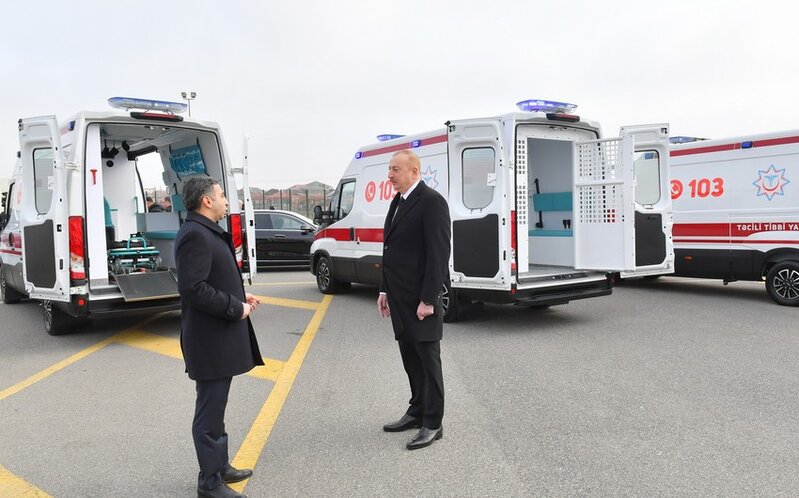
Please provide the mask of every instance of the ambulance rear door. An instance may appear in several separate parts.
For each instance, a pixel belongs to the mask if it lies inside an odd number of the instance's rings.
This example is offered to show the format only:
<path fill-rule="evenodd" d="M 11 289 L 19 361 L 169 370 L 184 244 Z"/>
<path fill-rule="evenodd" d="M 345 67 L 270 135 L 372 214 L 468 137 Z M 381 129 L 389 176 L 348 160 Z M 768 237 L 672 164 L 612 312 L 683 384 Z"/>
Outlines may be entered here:
<path fill-rule="evenodd" d="M 65 302 L 69 300 L 70 270 L 69 237 L 69 224 L 67 209 L 67 171 L 57 123 L 55 116 L 45 116 L 19 120 L 20 157 L 23 181 L 27 187 L 22 198 L 20 213 L 20 223 L 22 227 L 23 274 L 26 290 L 31 298 Z M 76 223 L 83 222 L 78 218 Z"/>
<path fill-rule="evenodd" d="M 243 234 L 245 238 L 244 244 L 247 249 L 247 253 L 243 257 L 247 264 L 247 272 L 243 273 L 243 277 L 248 279 L 250 285 L 257 272 L 256 249 L 255 222 L 255 216 L 249 184 L 248 171 L 248 142 L 249 137 L 245 136 L 243 144 L 243 157 L 242 168 L 237 172 L 241 174 L 240 179 L 243 198 L 244 214 L 244 227 Z"/>
<path fill-rule="evenodd" d="M 453 287 L 487 290 L 510 290 L 510 221 L 506 215 L 508 198 L 502 187 L 507 181 L 504 171 L 503 125 L 500 118 L 489 118 L 452 121 L 448 126 L 449 204 L 452 226 L 452 241 L 451 278 Z"/>
<path fill-rule="evenodd" d="M 671 231 L 672 219 L 669 180 L 668 124 L 623 127 L 621 137 L 587 141 L 575 143 L 574 186 L 574 208 L 575 268 L 621 272 L 622 276 L 637 276 L 669 273 L 673 272 L 674 254 Z"/>

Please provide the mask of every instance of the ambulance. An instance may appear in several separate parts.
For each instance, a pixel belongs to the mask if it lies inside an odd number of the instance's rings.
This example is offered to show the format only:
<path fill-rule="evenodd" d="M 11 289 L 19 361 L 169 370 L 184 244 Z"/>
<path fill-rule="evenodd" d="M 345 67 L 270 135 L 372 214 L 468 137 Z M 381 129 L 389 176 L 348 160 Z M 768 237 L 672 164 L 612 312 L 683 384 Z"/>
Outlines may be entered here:
<path fill-rule="evenodd" d="M 451 253 L 449 260 L 450 281 L 442 288 L 446 322 L 457 320 L 462 305 L 473 301 L 543 306 L 610 294 L 615 271 L 627 276 L 663 273 L 673 271 L 671 200 L 669 193 L 669 125 L 624 126 L 618 138 L 603 138 L 598 124 L 573 114 L 575 104 L 531 99 L 517 104 L 520 111 L 492 117 L 447 121 L 442 129 L 406 136 L 379 136 L 380 142 L 359 148 L 338 184 L 327 210 L 317 208 L 315 216 L 325 227 L 318 232 L 311 249 L 311 269 L 321 293 L 334 293 L 354 282 L 372 285 L 380 284 L 384 220 L 395 191 L 387 176 L 389 162 L 394 152 L 410 148 L 421 158 L 421 179 L 448 200 L 452 225 Z"/>
<path fill-rule="evenodd" d="M 737 280 L 764 281 L 768 295 L 780 305 L 799 306 L 799 130 L 765 134 L 709 140 L 684 137 L 677 139 L 671 151 L 671 196 L 674 206 L 674 220 L 675 274 L 679 276 L 722 279 L 725 284 Z"/>
<path fill-rule="evenodd" d="M 0 289 L 3 303 L 10 304 L 27 297 L 41 303 L 45 330 L 52 335 L 60 335 L 95 317 L 180 309 L 173 252 L 175 236 L 187 214 L 181 194 L 185 181 L 198 175 L 219 180 L 232 208 L 240 205 L 237 190 L 244 191 L 245 220 L 253 220 L 246 168 L 232 166 L 218 124 L 181 117 L 187 104 L 134 98 L 114 97 L 108 103 L 117 110 L 108 112 L 82 112 L 59 124 L 54 115 L 20 119 L 18 125 L 20 145 L 16 166 L 5 195 L 0 218 Z M 242 215 L 237 208 L 219 223 L 232 234 L 239 267 L 246 267 L 245 276 L 251 278 L 255 270 L 254 227 L 251 221 L 242 227 Z M 149 174 L 162 179 L 173 204 L 171 212 L 147 212 L 144 173 L 145 166 Z"/>

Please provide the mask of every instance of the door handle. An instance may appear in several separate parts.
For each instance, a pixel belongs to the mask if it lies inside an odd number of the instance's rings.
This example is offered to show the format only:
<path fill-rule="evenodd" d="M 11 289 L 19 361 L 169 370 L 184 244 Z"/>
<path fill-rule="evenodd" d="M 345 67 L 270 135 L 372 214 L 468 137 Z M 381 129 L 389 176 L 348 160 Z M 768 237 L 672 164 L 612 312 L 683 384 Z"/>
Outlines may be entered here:
<path fill-rule="evenodd" d="M 277 234 L 276 233 L 275 238 L 286 238 L 286 235 L 284 234 Z"/>

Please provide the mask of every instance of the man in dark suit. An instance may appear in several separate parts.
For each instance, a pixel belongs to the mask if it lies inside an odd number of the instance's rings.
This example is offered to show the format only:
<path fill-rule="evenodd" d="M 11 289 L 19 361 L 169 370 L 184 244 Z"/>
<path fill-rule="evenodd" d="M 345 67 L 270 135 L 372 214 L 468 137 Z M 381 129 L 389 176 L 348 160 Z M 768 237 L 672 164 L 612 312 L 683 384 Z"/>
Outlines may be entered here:
<path fill-rule="evenodd" d="M 444 389 L 440 355 L 440 343 L 443 327 L 442 288 L 448 276 L 451 225 L 446 199 L 420 181 L 420 162 L 418 156 L 408 149 L 395 153 L 389 164 L 388 178 L 398 192 L 391 204 L 385 221 L 382 278 L 377 305 L 381 316 L 390 318 L 411 388 L 410 406 L 400 419 L 383 427 L 386 432 L 397 432 L 415 428 L 421 429 L 407 445 L 408 450 L 427 447 L 443 436 Z"/>
<path fill-rule="evenodd" d="M 226 215 L 228 202 L 218 182 L 208 177 L 190 179 L 184 186 L 183 199 L 189 213 L 176 238 L 175 251 L 178 277 L 178 288 L 182 301 L 181 332 L 181 345 L 188 375 L 196 384 L 197 397 L 192 431 L 200 469 L 198 480 L 198 497 L 242 497 L 226 484 L 248 479 L 253 473 L 248 469 L 238 470 L 230 466 L 228 452 L 228 436 L 225 430 L 224 417 L 232 376 L 247 372 L 256 366 L 264 364 L 249 317 L 260 302 L 251 294 L 245 293 L 232 242 L 232 236 L 216 223 Z"/>

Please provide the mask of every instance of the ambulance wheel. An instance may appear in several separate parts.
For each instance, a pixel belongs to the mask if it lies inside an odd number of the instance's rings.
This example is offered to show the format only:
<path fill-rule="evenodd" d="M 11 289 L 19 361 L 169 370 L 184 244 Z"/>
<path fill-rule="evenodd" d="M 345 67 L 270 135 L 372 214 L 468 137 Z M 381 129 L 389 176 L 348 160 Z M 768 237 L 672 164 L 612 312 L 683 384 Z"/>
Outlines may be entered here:
<path fill-rule="evenodd" d="M 457 293 L 452 290 L 449 282 L 444 284 L 442 293 L 443 319 L 444 323 L 452 323 L 458 321 L 459 317 L 458 309 L 459 305 Z"/>
<path fill-rule="evenodd" d="M 0 294 L 2 298 L 2 302 L 6 304 L 11 304 L 19 302 L 25 296 L 13 289 L 8 286 L 4 275 L 1 269 L 0 271 Z"/>
<path fill-rule="evenodd" d="M 316 279 L 319 290 L 324 294 L 334 294 L 349 287 L 349 282 L 340 282 L 334 279 L 332 273 L 330 259 L 326 256 L 321 256 L 316 265 Z"/>
<path fill-rule="evenodd" d="M 766 288 L 769 295 L 774 301 L 781 305 L 792 306 L 799 306 L 799 263 L 790 261 L 775 264 L 769 271 L 766 277 Z"/>
<path fill-rule="evenodd" d="M 43 312 L 43 321 L 45 329 L 49 335 L 57 336 L 65 334 L 71 331 L 78 321 L 70 316 L 51 301 L 47 300 L 42 300 L 41 305 Z"/>

